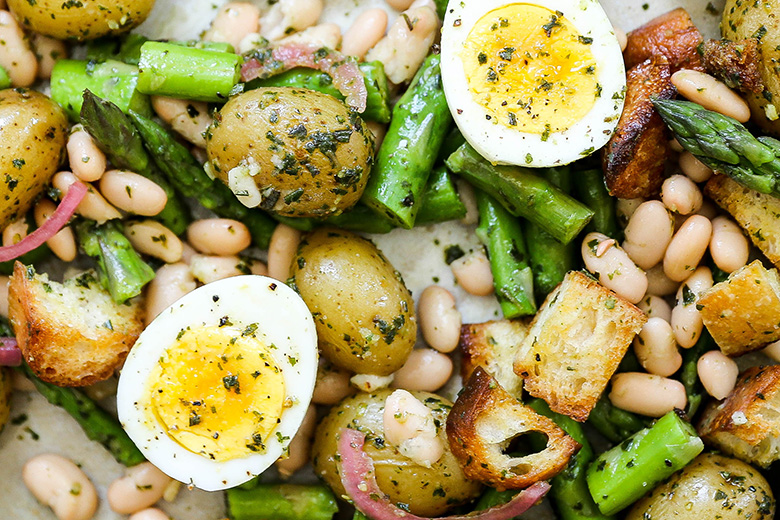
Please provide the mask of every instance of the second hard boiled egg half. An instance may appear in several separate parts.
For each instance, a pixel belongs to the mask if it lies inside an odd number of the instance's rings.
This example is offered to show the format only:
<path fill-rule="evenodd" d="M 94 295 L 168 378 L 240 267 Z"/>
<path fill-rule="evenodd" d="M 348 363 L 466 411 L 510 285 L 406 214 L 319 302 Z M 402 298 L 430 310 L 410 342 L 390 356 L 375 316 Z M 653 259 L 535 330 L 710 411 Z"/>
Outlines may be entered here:
<path fill-rule="evenodd" d="M 597 0 L 539 0 L 521 3 L 508 3 L 504 0 L 450 1 L 442 32 L 442 73 L 445 93 L 455 121 L 466 139 L 480 154 L 493 163 L 540 167 L 563 165 L 589 155 L 605 145 L 614 131 L 623 109 L 626 81 L 624 64 L 620 47 L 608 18 Z"/>

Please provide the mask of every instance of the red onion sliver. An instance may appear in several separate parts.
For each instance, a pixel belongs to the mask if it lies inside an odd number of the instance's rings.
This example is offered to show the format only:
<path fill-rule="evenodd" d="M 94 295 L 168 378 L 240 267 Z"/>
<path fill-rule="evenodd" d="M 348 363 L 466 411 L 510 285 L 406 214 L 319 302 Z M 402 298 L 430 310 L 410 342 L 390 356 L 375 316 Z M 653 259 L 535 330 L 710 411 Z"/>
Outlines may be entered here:
<path fill-rule="evenodd" d="M 507 520 L 523 513 L 537 503 L 550 489 L 548 482 L 538 482 L 519 493 L 508 503 L 485 510 L 468 514 L 429 519 L 411 514 L 395 506 L 380 489 L 376 481 L 372 459 L 363 450 L 365 435 L 357 430 L 349 429 L 342 429 L 338 440 L 339 462 L 339 473 L 347 494 L 352 500 L 356 508 L 374 520 Z"/>
<path fill-rule="evenodd" d="M 15 338 L 10 338 L 2 337 L 0 340 L 0 366 L 19 366 L 22 362 L 22 355 L 21 351 L 18 347 L 17 342 Z"/>
<path fill-rule="evenodd" d="M 329 74 L 333 80 L 333 84 L 345 97 L 346 104 L 361 114 L 365 111 L 367 103 L 367 91 L 362 73 L 355 61 L 335 51 L 327 50 L 320 46 L 304 43 L 290 43 L 273 48 L 269 57 L 262 62 L 254 57 L 246 61 L 241 70 L 242 81 L 249 81 L 259 77 L 266 78 L 296 67 L 305 67 L 323 71 Z"/>
<path fill-rule="evenodd" d="M 75 212 L 76 208 L 84 198 L 87 192 L 87 186 L 80 182 L 75 182 L 69 186 L 66 194 L 52 215 L 48 218 L 44 224 L 19 242 L 10 246 L 0 247 L 0 263 L 17 258 L 28 252 L 33 250 L 40 246 L 59 232 L 68 222 Z"/>

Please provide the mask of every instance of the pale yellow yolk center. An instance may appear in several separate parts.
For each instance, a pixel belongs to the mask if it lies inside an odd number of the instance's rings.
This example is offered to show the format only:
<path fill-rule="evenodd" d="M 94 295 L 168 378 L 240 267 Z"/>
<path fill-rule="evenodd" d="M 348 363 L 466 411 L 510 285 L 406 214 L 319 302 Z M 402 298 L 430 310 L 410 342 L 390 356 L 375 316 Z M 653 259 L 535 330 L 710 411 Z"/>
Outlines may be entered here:
<path fill-rule="evenodd" d="M 562 132 L 584 117 L 590 110 L 602 92 L 597 80 L 597 65 L 591 49 L 592 40 L 579 34 L 563 14 L 533 5 L 519 3 L 505 6 L 489 12 L 477 21 L 468 36 L 461 54 L 469 88 L 475 101 L 486 109 L 488 119 L 522 132 L 541 134 L 544 140 L 552 132 Z"/>
<path fill-rule="evenodd" d="M 266 345 L 256 337 L 256 325 L 241 329 L 229 326 L 188 329 L 181 332 L 175 344 L 170 347 L 160 359 L 149 377 L 143 403 L 152 420 L 162 425 L 169 437 L 190 451 L 218 461 L 233 459 L 264 451 L 267 440 L 279 423 L 285 404 L 285 383 L 280 369 L 272 355 L 273 345 Z"/>

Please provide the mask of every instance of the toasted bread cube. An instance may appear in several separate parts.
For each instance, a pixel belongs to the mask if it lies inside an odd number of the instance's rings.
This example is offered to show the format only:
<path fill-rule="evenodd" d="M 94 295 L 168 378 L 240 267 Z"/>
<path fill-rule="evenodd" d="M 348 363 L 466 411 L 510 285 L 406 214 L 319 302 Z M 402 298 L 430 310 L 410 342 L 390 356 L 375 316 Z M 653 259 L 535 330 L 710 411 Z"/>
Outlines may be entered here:
<path fill-rule="evenodd" d="M 780 198 L 750 190 L 724 175 L 714 175 L 705 186 L 705 193 L 709 196 L 722 208 L 732 215 L 742 228 L 746 230 L 752 241 L 766 256 L 774 265 L 780 267 Z"/>
<path fill-rule="evenodd" d="M 24 357 L 30 367 L 42 380 L 61 386 L 85 386 L 107 379 L 120 366 L 143 329 L 143 309 L 137 300 L 122 304 L 115 303 L 108 292 L 100 285 L 94 272 L 86 272 L 61 284 L 50 280 L 46 274 L 37 274 L 32 267 L 26 267 L 17 261 L 9 286 L 9 316 Z"/>
<path fill-rule="evenodd" d="M 508 393 L 517 398 L 521 396 L 523 380 L 514 373 L 512 368 L 517 350 L 527 335 L 528 331 L 528 322 L 524 320 L 501 320 L 475 324 L 464 324 L 461 328 L 460 345 L 462 353 L 461 375 L 464 382 L 468 380 L 475 369 L 480 366 L 484 368 L 486 372 L 495 378 L 498 382 Z"/>
<path fill-rule="evenodd" d="M 518 350 L 514 365 L 514 372 L 524 380 L 524 387 L 530 394 L 546 401 L 552 410 L 580 421 L 586 420 L 636 335 L 648 319 L 642 311 L 581 272 L 573 271 L 567 274 L 563 281 L 547 298 L 532 322 L 529 333 Z"/>
<path fill-rule="evenodd" d="M 627 46 L 624 52 L 625 66 L 629 68 L 649 58 L 662 56 L 667 59 L 674 72 L 682 68 L 691 69 L 702 71 L 703 68 L 698 48 L 704 39 L 686 10 L 682 8 L 677 8 L 653 19 L 644 25 L 630 32 L 627 36 Z"/>
<path fill-rule="evenodd" d="M 761 348 L 767 344 L 780 339 L 780 278 L 776 269 L 768 270 L 757 260 L 731 274 L 728 279 L 715 285 L 701 294 L 697 304 L 700 310 L 703 322 L 723 353 L 729 356 L 738 356 Z"/>
<path fill-rule="evenodd" d="M 780 458 L 780 365 L 764 367 L 751 367 L 741 375 L 733 392 L 723 402 L 711 404 L 705 411 L 698 427 L 698 434 L 709 444 L 744 461 L 766 467 Z"/>

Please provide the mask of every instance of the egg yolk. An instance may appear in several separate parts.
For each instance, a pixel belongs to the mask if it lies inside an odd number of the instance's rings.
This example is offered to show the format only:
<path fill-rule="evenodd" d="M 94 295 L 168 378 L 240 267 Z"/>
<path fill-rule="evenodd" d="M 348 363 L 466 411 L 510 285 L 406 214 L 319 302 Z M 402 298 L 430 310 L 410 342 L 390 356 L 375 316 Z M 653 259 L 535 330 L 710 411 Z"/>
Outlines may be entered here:
<path fill-rule="evenodd" d="M 176 341 L 159 360 L 149 377 L 142 407 L 151 415 L 150 419 L 163 426 L 169 437 L 191 452 L 219 461 L 229 460 L 264 451 L 267 440 L 279 423 L 284 408 L 290 404 L 285 401 L 285 385 L 281 370 L 273 358 L 274 345 L 266 345 L 256 337 L 257 326 L 251 325 L 242 330 L 231 326 L 195 328 L 182 331 Z"/>
<path fill-rule="evenodd" d="M 601 93 L 597 80 L 597 65 L 591 49 L 592 39 L 580 35 L 562 13 L 534 5 L 519 3 L 505 6 L 489 12 L 476 22 L 470 32 L 460 55 L 473 99 L 486 109 L 488 119 L 523 132 L 541 134 L 543 138 L 553 132 L 562 132 L 584 117 L 590 110 Z"/>

